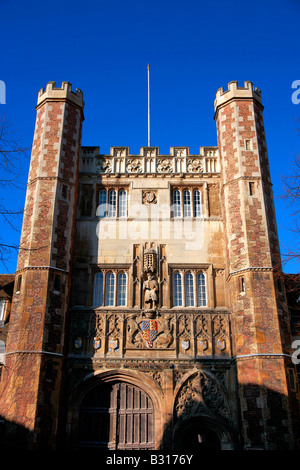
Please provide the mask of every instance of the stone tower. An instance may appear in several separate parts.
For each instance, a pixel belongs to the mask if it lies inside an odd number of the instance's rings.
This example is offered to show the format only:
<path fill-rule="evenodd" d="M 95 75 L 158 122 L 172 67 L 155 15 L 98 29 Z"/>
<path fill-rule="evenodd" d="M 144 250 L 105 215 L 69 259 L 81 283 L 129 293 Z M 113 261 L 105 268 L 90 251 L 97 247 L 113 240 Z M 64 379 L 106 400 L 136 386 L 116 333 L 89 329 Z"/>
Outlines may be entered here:
<path fill-rule="evenodd" d="M 291 340 L 289 334 L 289 320 L 284 294 L 277 274 L 281 272 L 279 248 L 263 119 L 263 109 L 260 90 L 254 88 L 251 82 L 245 82 L 244 87 L 239 87 L 237 82 L 231 82 L 227 91 L 218 90 L 215 102 L 215 118 L 217 126 L 220 159 L 222 191 L 221 195 L 226 245 L 226 274 L 228 294 L 228 306 L 232 315 L 233 353 L 236 363 L 241 413 L 242 433 L 245 447 L 271 449 L 284 447 L 288 442 L 292 443 L 290 418 L 293 405 L 289 391 L 290 385 L 289 381 L 293 382 L 294 367 L 290 357 Z"/>
<path fill-rule="evenodd" d="M 41 89 L 38 96 L 36 123 L 29 174 L 24 216 L 12 309 L 6 352 L 6 359 L 1 381 L 0 415 L 5 418 L 7 424 L 12 423 L 11 433 L 18 428 L 27 431 L 33 446 L 42 447 L 46 443 L 53 446 L 58 424 L 58 404 L 60 399 L 63 355 L 65 346 L 66 314 L 70 290 L 73 240 L 77 200 L 79 158 L 84 105 L 82 92 L 78 89 L 74 93 L 69 82 L 63 82 L 61 88 L 56 88 L 54 82 L 49 82 L 45 91 Z"/>

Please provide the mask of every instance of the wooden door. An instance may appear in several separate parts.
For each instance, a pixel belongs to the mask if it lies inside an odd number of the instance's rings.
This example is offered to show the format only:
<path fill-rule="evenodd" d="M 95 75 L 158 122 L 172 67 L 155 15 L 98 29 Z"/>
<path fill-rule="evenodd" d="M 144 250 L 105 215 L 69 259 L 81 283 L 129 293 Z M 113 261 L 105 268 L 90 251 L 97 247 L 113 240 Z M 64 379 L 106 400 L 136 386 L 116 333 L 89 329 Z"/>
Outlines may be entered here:
<path fill-rule="evenodd" d="M 153 404 L 148 394 L 137 387 L 124 382 L 102 384 L 92 389 L 85 397 L 82 404 L 80 414 L 80 422 L 79 443 L 80 447 L 94 447 L 112 450 L 146 450 L 154 448 L 154 413 Z"/>

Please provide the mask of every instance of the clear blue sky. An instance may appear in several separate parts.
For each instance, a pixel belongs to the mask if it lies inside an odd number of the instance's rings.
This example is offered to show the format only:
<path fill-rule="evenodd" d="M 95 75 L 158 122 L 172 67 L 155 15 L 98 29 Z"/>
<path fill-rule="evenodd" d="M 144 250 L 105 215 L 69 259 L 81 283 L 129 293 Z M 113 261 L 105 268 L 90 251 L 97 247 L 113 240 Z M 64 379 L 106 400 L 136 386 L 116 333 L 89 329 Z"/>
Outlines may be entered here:
<path fill-rule="evenodd" d="M 147 145 L 147 63 L 151 68 L 151 144 L 159 147 L 161 153 L 169 153 L 170 146 L 189 146 L 191 152 L 199 153 L 199 146 L 217 145 L 213 103 L 217 89 L 235 79 L 242 85 L 246 79 L 262 90 L 265 125 L 280 239 L 283 251 L 285 246 L 293 247 L 298 242 L 288 229 L 292 223 L 287 205 L 278 199 L 282 191 L 281 175 L 290 173 L 291 160 L 299 151 L 300 134 L 296 132 L 296 119 L 300 117 L 300 106 L 292 103 L 292 82 L 300 79 L 299 42 L 300 0 L 205 1 L 197 0 L 143 0 L 53 1 L 49 2 L 0 0 L 1 34 L 1 52 L 0 79 L 6 83 L 6 104 L 0 107 L 26 146 L 31 146 L 35 121 L 35 108 L 38 91 L 50 81 L 56 81 L 58 87 L 62 81 L 70 81 L 74 89 L 79 88 L 83 91 L 86 105 L 82 144 L 100 146 L 101 153 L 109 153 L 110 146 L 127 145 L 132 153 L 138 153 L 141 146 Z M 6 198 L 8 207 L 23 207 L 29 162 L 29 158 L 22 163 L 24 188 L 19 191 L 2 191 L 0 198 Z M 12 234 L 6 225 L 1 225 L 1 238 L 11 237 L 18 242 L 20 233 Z M 299 266 L 291 264 L 285 268 L 285 272 L 299 272 Z M 8 265 L 12 273 L 16 267 L 15 257 Z"/>

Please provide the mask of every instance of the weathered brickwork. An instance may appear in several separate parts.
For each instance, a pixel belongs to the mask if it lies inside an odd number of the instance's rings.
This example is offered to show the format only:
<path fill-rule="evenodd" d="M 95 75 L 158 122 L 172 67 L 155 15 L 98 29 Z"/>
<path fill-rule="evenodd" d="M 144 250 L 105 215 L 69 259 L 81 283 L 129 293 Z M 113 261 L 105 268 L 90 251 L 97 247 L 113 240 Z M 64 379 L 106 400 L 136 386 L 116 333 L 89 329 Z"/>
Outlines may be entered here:
<path fill-rule="evenodd" d="M 0 414 L 8 420 L 24 426 L 27 430 L 34 431 L 40 444 L 44 441 L 49 444 L 49 436 L 56 433 L 58 408 L 61 383 L 61 365 L 65 342 L 66 312 L 69 300 L 71 266 L 77 197 L 75 193 L 78 186 L 78 171 L 83 103 L 81 93 L 74 94 L 66 82 L 61 89 L 55 89 L 52 84 L 48 85 L 47 90 L 40 92 L 37 108 L 37 115 L 29 176 L 21 243 L 21 247 L 16 276 L 21 279 L 20 284 L 16 283 L 10 326 L 7 342 L 7 367 L 4 371 L 1 382 L 1 393 Z"/>
<path fill-rule="evenodd" d="M 223 211 L 226 225 L 228 265 L 227 282 L 233 319 L 233 341 L 234 355 L 244 360 L 237 359 L 237 377 L 240 388 L 243 433 L 246 446 L 268 448 L 289 448 L 290 430 L 285 427 L 286 419 L 290 412 L 291 398 L 288 393 L 287 372 L 285 367 L 284 354 L 290 354 L 290 337 L 287 333 L 287 313 L 277 301 L 278 295 L 274 281 L 273 269 L 279 258 L 279 251 L 274 208 L 270 183 L 270 175 L 264 133 L 260 95 L 248 85 L 243 89 L 238 89 L 235 83 L 231 83 L 227 101 L 224 93 L 220 103 L 215 101 L 218 136 L 220 148 L 224 196 Z M 283 427 L 276 444 L 272 428 L 274 423 Z M 268 394 L 277 395 L 282 415 L 278 413 Z M 268 420 L 264 415 L 264 408 L 268 410 Z"/>

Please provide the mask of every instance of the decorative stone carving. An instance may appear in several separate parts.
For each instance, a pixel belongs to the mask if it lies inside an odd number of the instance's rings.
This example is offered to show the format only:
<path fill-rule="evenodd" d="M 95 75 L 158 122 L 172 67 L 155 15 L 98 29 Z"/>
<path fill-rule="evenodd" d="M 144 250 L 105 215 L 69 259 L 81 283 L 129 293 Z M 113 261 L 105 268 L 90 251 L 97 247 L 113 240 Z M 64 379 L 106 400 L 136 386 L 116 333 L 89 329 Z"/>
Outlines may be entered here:
<path fill-rule="evenodd" d="M 97 171 L 100 173 L 111 173 L 112 171 L 112 160 L 108 158 L 104 158 L 106 159 L 99 159 L 97 163 Z"/>
<path fill-rule="evenodd" d="M 143 348 L 153 348 L 165 349 L 170 347 L 173 341 L 173 330 L 174 326 L 172 320 L 172 316 L 163 316 L 149 319 L 146 314 L 144 315 L 131 315 L 126 318 L 126 347 Z"/>
<path fill-rule="evenodd" d="M 128 158 L 127 161 L 126 168 L 128 173 L 141 173 L 142 171 L 142 164 L 141 159 L 132 158 Z"/>
<path fill-rule="evenodd" d="M 157 202 L 157 192 L 152 190 L 146 190 L 142 192 L 143 205 L 144 204 L 156 204 Z"/>
<path fill-rule="evenodd" d="M 202 173 L 203 171 L 203 166 L 202 162 L 200 158 L 191 158 L 187 160 L 189 161 L 188 162 L 187 166 L 188 172 L 193 173 Z"/>
<path fill-rule="evenodd" d="M 220 415 L 223 417 L 228 418 L 229 414 L 226 397 L 220 384 L 218 384 L 217 380 L 203 371 L 199 371 L 186 380 L 179 391 L 175 401 L 175 410 L 178 418 L 186 418 L 191 416 L 207 414 L 210 415 Z"/>
<path fill-rule="evenodd" d="M 150 272 L 154 273 L 157 269 L 157 253 L 155 247 L 145 248 L 143 260 L 144 262 L 144 271 L 145 273 Z"/>
<path fill-rule="evenodd" d="M 155 310 L 157 306 L 158 302 L 158 283 L 155 276 L 149 272 L 147 274 L 147 280 L 145 280 L 143 284 L 144 298 L 144 302 L 146 309 L 151 310 Z"/>
<path fill-rule="evenodd" d="M 172 173 L 173 171 L 172 159 L 168 158 L 161 158 L 157 159 L 157 171 L 160 173 Z"/>

